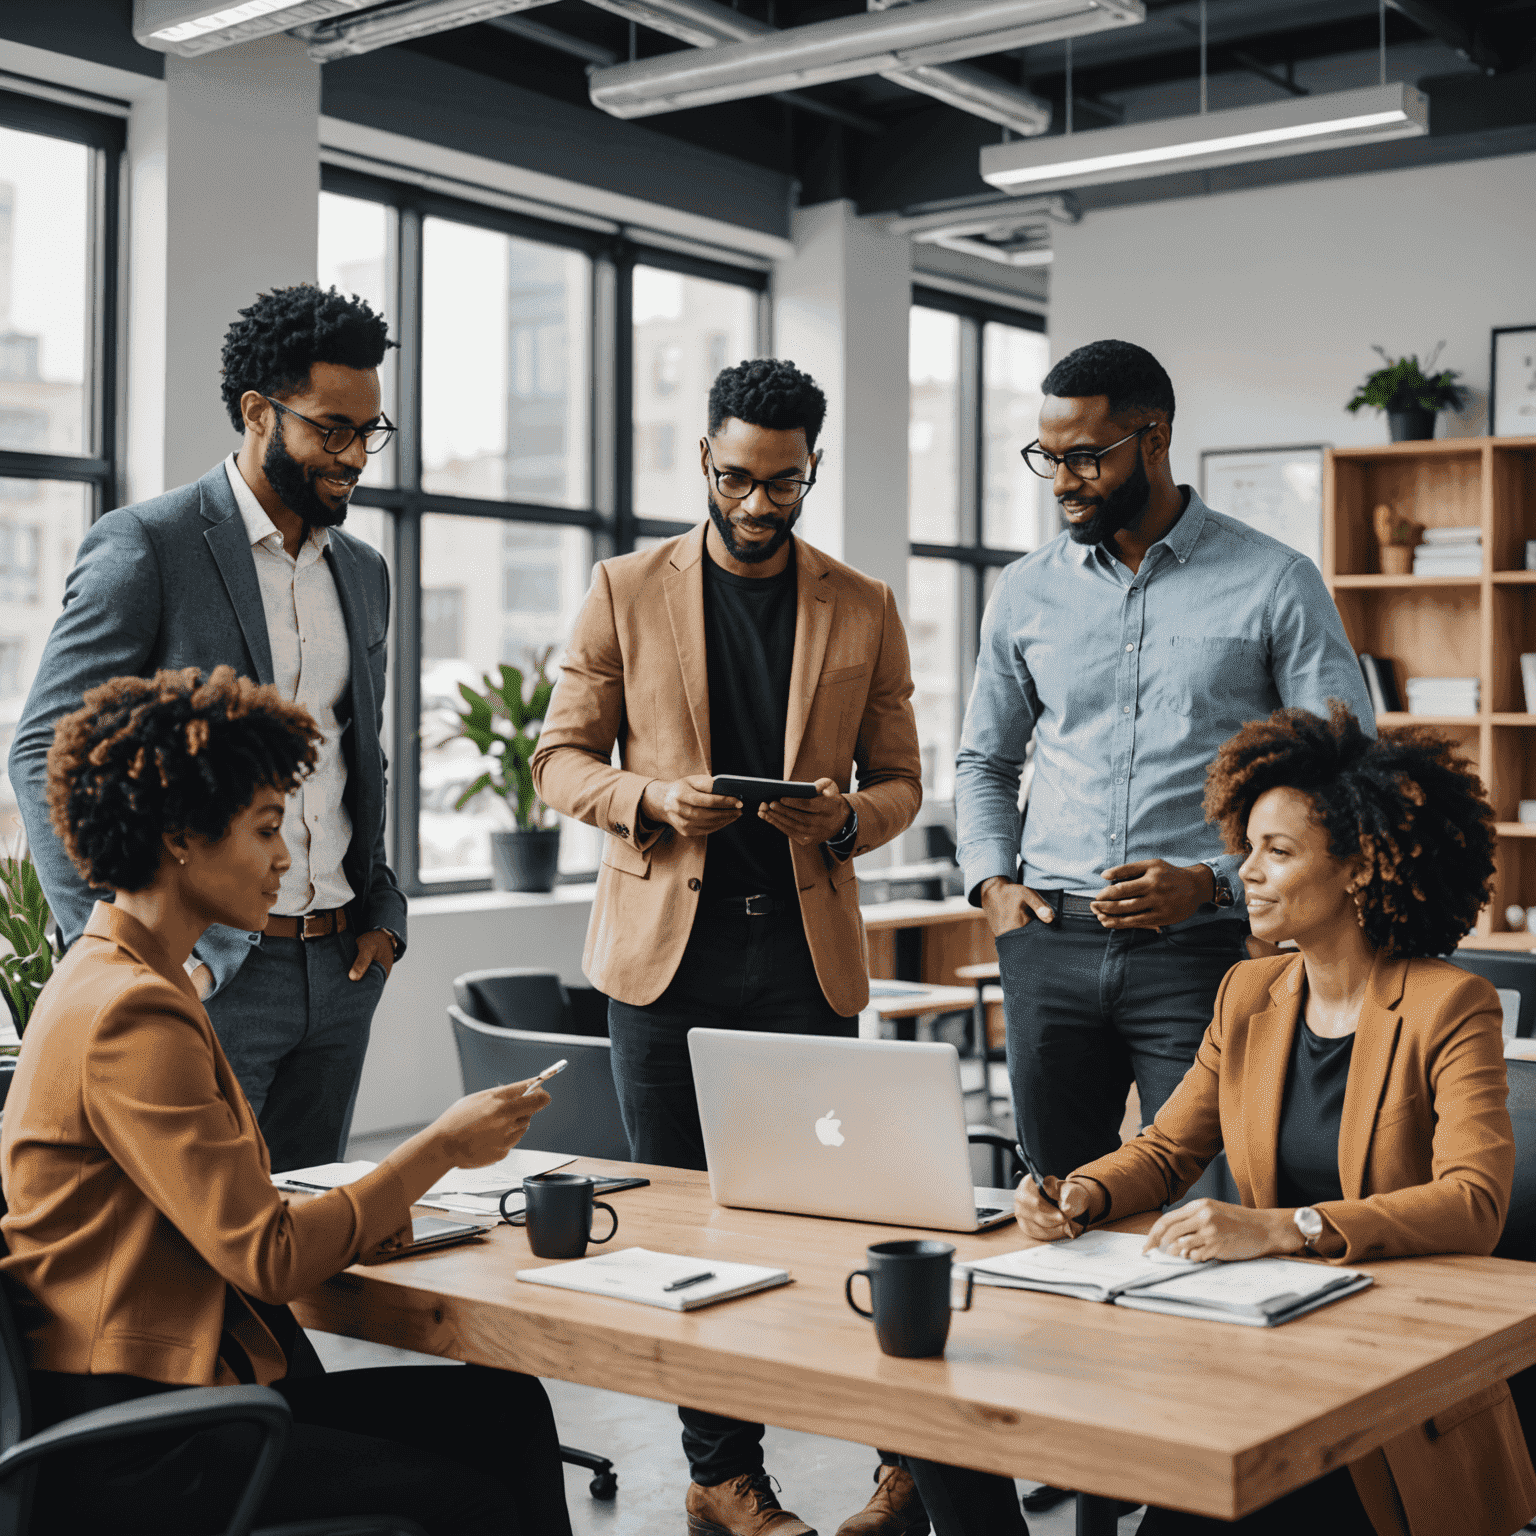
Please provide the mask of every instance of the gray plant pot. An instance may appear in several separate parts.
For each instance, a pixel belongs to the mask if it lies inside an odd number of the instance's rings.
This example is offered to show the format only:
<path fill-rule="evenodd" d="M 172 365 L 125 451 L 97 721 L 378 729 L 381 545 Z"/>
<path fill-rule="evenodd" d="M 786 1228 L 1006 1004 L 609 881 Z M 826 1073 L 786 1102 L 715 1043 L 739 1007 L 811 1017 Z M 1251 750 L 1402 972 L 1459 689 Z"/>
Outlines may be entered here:
<path fill-rule="evenodd" d="M 1436 412 L 1422 409 L 1387 412 L 1391 442 L 1432 440 L 1435 434 Z"/>
<path fill-rule="evenodd" d="M 559 845 L 559 827 L 492 832 L 493 887 L 498 890 L 521 892 L 548 892 L 554 888 L 558 869 Z"/>

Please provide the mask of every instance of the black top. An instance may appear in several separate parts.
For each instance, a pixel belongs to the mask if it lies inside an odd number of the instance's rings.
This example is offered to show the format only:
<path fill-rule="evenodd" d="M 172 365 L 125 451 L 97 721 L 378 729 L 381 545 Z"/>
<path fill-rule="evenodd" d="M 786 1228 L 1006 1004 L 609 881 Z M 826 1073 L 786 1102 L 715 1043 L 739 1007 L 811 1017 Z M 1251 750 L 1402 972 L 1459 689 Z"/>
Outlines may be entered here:
<path fill-rule="evenodd" d="M 1278 1190 L 1281 1207 L 1306 1206 L 1343 1198 L 1338 1162 L 1338 1141 L 1354 1033 L 1331 1040 L 1314 1034 L 1303 1019 L 1299 1024 L 1287 1074 L 1278 1145 Z"/>
<path fill-rule="evenodd" d="M 796 564 L 793 556 L 782 574 L 768 578 L 742 578 L 718 567 L 705 551 L 703 587 L 713 773 L 776 779 L 784 777 L 785 732 L 796 627 Z M 737 821 L 708 837 L 704 881 L 705 899 L 765 894 L 793 901 L 797 893 L 787 838 L 748 807 Z"/>

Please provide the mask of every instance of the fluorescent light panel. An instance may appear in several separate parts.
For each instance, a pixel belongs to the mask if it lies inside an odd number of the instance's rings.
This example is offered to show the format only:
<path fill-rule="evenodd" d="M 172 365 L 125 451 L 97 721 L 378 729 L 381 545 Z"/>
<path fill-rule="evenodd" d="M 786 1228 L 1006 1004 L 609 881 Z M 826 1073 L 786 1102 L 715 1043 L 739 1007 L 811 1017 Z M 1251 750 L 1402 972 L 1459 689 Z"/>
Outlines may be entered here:
<path fill-rule="evenodd" d="M 308 56 L 320 62 L 358 55 L 411 39 L 490 20 L 548 3 L 552 0 L 405 0 L 399 4 L 346 21 L 305 28 L 299 33 L 306 40 Z"/>
<path fill-rule="evenodd" d="M 361 8 L 373 0 L 245 0 L 235 5 L 219 6 L 207 0 L 134 0 L 134 36 L 145 47 L 191 57 L 257 38 L 272 35 L 302 24 L 323 21 Z"/>
<path fill-rule="evenodd" d="M 1046 140 L 984 147 L 980 156 L 980 176 L 990 184 L 1009 193 L 1033 193 L 1144 178 L 1184 169 L 1203 169 L 1256 160 L 1302 154 L 1353 144 L 1421 136 L 1428 133 L 1428 99 L 1411 85 L 1398 84 L 1306 97 L 1279 103 L 1088 132 Z"/>
<path fill-rule="evenodd" d="M 924 0 L 919 4 L 794 27 L 761 38 L 613 66 L 589 77 L 592 103 L 620 118 L 635 118 L 819 84 L 962 59 L 1137 23 L 1144 19 L 1143 0 Z"/>

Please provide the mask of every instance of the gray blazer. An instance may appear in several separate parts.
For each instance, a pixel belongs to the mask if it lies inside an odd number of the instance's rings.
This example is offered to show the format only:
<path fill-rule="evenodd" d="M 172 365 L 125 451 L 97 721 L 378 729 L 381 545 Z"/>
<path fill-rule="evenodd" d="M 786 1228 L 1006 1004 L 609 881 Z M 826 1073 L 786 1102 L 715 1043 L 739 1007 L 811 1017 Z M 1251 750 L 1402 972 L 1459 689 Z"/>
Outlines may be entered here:
<path fill-rule="evenodd" d="M 58 719 L 80 707 L 83 692 L 114 677 L 193 666 L 207 673 L 222 663 L 265 684 L 274 681 L 271 651 L 255 564 L 242 518 L 222 461 L 197 482 L 108 514 L 88 531 L 66 584 L 62 612 L 50 634 L 9 755 L 8 766 L 42 884 L 66 946 L 82 933 L 95 900 L 51 829 L 46 800 L 46 758 Z M 353 836 L 342 868 L 356 896 L 347 913 L 356 932 L 386 928 L 406 938 L 406 901 L 386 860 L 384 841 L 387 764 L 380 744 L 390 597 L 387 566 L 377 551 L 355 537 L 333 528 L 328 556 L 347 631 L 351 660 L 350 686 L 336 707 L 348 777 L 344 796 Z M 195 953 L 211 969 L 216 991 L 233 978 L 259 935 L 216 925 L 198 943 Z"/>

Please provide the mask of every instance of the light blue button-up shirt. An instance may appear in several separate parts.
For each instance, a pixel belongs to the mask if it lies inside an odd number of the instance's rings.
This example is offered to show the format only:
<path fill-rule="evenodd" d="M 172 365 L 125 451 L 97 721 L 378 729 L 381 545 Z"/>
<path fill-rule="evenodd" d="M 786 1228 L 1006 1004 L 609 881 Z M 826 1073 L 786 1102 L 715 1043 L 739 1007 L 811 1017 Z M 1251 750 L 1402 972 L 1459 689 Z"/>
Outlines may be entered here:
<path fill-rule="evenodd" d="M 990 876 L 1020 879 L 1031 888 L 1099 895 L 1103 870 L 1139 859 L 1162 858 L 1182 867 L 1203 861 L 1229 880 L 1242 916 L 1241 856 L 1224 854 L 1218 829 L 1205 821 L 1202 808 L 1206 769 L 1220 745 L 1243 725 L 1287 705 L 1327 714 L 1329 698 L 1340 698 L 1372 735 L 1376 725 L 1360 669 L 1317 567 L 1298 551 L 1206 506 L 1190 488 L 1188 495 L 1186 509 L 1165 537 L 1150 547 L 1135 575 L 1105 547 L 1074 544 L 1066 533 L 1005 568 L 984 617 L 977 669 L 957 757 L 956 800 L 958 856 L 971 899 Z M 1018 804 L 1025 748 L 1035 741 L 1033 777 L 1023 827 Z M 1189 923 L 1235 915 L 1202 907 Z"/>

